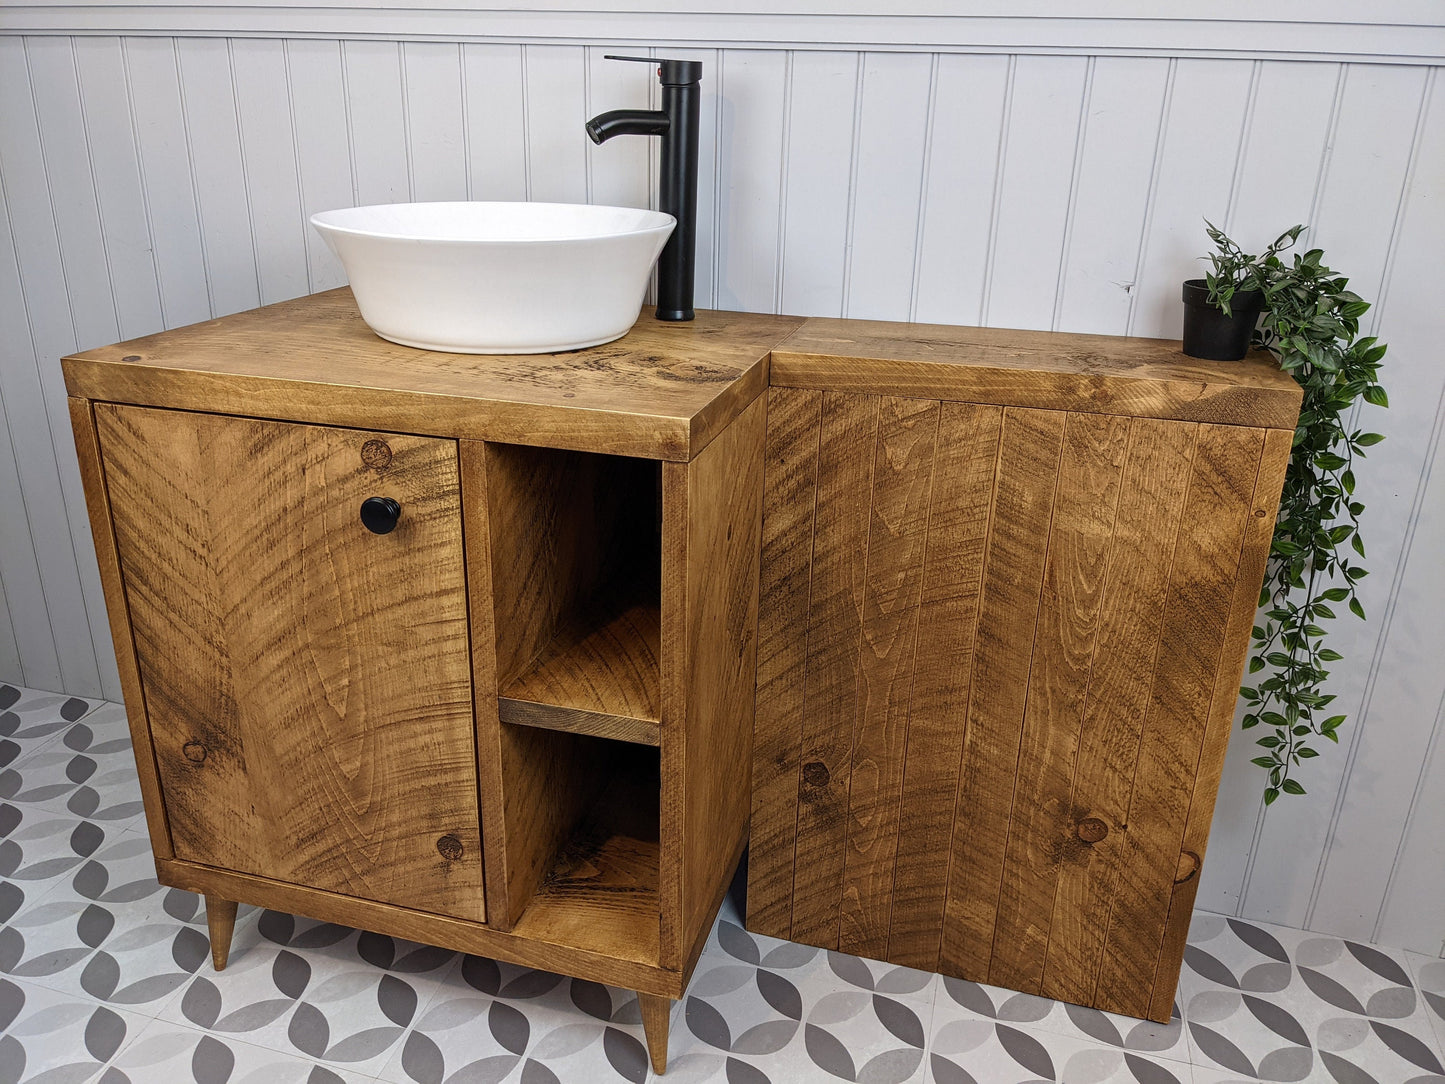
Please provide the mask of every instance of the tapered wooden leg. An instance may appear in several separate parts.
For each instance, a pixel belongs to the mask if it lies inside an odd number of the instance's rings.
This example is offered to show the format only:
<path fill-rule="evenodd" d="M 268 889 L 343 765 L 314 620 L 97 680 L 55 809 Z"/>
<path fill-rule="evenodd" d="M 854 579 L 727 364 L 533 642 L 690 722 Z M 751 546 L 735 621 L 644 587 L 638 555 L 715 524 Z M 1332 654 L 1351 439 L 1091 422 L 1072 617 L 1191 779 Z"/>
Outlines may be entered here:
<path fill-rule="evenodd" d="M 673 1000 L 662 996 L 638 993 L 643 1024 L 652 1067 L 655 1072 L 660 1075 L 666 1071 L 670 1013 Z"/>
<path fill-rule="evenodd" d="M 237 910 L 237 902 L 224 900 L 211 895 L 204 896 L 209 937 L 214 968 L 219 971 L 226 967 Z"/>

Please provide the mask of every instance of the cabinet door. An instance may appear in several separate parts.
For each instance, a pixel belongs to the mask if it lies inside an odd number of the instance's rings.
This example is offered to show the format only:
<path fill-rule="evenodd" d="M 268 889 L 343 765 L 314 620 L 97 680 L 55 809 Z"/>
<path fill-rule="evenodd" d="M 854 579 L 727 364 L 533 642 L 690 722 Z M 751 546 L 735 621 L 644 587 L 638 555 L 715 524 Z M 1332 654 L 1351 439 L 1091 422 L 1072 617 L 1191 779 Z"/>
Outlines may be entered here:
<path fill-rule="evenodd" d="M 484 918 L 458 464 L 453 441 L 97 403 L 96 420 L 154 752 L 176 858 L 348 895 L 476 920 Z M 360 522 L 360 504 L 375 495 L 399 501 L 402 515 L 391 533 L 375 534 Z"/>

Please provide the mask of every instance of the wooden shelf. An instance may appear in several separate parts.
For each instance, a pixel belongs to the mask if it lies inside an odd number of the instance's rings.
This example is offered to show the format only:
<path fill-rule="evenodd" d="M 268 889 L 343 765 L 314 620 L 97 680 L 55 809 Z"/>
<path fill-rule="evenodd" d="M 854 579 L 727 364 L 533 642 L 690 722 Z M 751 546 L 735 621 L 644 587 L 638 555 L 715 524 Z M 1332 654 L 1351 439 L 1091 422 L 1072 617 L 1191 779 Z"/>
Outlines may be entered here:
<path fill-rule="evenodd" d="M 581 822 L 560 849 L 513 930 L 518 935 L 634 961 L 656 965 L 659 959 L 659 782 L 657 754 L 640 748 L 610 764 L 610 780 Z"/>
<path fill-rule="evenodd" d="M 660 608 L 655 602 L 624 602 L 583 611 L 561 624 L 531 667 L 499 691 L 499 714 L 504 723 L 540 727 L 649 745 L 659 744 L 660 686 L 659 668 Z"/>

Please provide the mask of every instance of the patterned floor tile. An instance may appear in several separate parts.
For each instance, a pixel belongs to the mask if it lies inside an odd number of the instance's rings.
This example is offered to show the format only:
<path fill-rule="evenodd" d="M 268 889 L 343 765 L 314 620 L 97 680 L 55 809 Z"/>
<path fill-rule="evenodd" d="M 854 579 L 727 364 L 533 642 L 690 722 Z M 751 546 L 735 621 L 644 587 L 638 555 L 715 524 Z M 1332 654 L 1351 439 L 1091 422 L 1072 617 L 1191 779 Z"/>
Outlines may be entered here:
<path fill-rule="evenodd" d="M 974 1007 L 967 1007 L 940 993 L 928 1042 L 928 1080 L 934 1084 L 1019 1084 L 1049 1081 L 1071 1084 L 1192 1084 L 1191 1067 L 1184 1061 L 1165 1058 L 1011 1022 L 990 1018 Z"/>
<path fill-rule="evenodd" d="M 210 1084 L 362 1084 L 375 1078 L 344 1070 L 328 1067 L 274 1050 L 161 1020 L 150 1021 L 141 1035 L 114 1058 L 97 1084 L 148 1084 L 152 1082 Z"/>
<path fill-rule="evenodd" d="M 207 965 L 185 980 L 184 990 L 163 1009 L 160 1019 L 276 1050 L 368 1076 L 376 1075 L 395 1053 L 404 1034 L 439 991 L 444 977 L 459 957 L 452 951 L 270 911 L 254 911 L 238 918 L 227 968 L 218 974 Z"/>
<path fill-rule="evenodd" d="M 28 904 L 35 904 L 49 892 L 66 883 L 89 858 L 119 840 L 123 830 L 115 825 L 80 818 L 66 811 L 57 812 L 38 805 L 17 805 L 0 801 L 0 924 L 7 923 Z"/>
<path fill-rule="evenodd" d="M 1383 1084 L 1444 1075 L 1427 1012 L 1401 957 L 1369 945 L 1256 923 L 1199 914 L 1192 925 L 1181 982 L 1181 999 L 1196 1063 L 1274 1081 L 1335 1080 L 1345 1084 Z"/>
<path fill-rule="evenodd" d="M 42 1077 L 47 1084 L 73 1084 L 93 1079 L 112 1056 L 126 1047 L 150 1022 L 147 1018 L 102 1005 L 92 999 L 68 995 L 27 983 L 0 978 L 0 1080 L 7 1082 L 32 1081 Z"/>
<path fill-rule="evenodd" d="M 22 759 L 33 755 L 55 741 L 63 731 L 104 702 L 32 690 L 0 682 L 0 798 L 8 798 L 22 789 L 19 776 L 11 774 L 10 769 Z"/>
<path fill-rule="evenodd" d="M 124 829 L 143 827 L 143 807 L 132 753 L 128 724 L 123 708 L 114 704 L 103 704 L 77 721 L 66 723 L 57 740 L 49 741 L 0 775 L 0 797 L 21 806 L 36 806 Z"/>
<path fill-rule="evenodd" d="M 1405 955 L 1417 987 L 1421 992 L 1429 1016 L 1435 1031 L 1437 1052 L 1445 1053 L 1445 959 L 1407 952 Z"/>

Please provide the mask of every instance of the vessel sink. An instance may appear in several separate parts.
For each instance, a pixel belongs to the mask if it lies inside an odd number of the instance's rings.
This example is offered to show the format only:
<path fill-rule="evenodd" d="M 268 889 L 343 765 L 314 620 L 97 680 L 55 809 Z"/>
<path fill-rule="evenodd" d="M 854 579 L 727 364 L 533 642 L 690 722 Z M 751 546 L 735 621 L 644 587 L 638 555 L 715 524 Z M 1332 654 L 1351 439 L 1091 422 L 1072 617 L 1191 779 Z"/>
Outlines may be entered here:
<path fill-rule="evenodd" d="M 364 206 L 317 213 L 310 220 L 344 266 L 363 319 L 380 337 L 422 349 L 473 354 L 544 353 L 577 349 L 611 341 L 624 335 L 637 319 L 653 266 L 676 223 L 672 215 L 643 209 L 573 204 L 486 202 L 443 202 Z"/>

